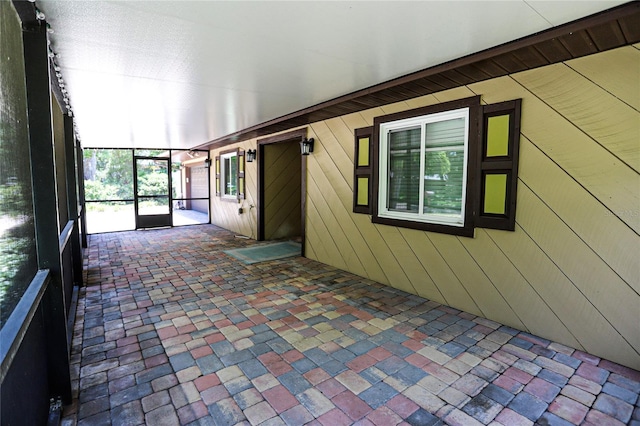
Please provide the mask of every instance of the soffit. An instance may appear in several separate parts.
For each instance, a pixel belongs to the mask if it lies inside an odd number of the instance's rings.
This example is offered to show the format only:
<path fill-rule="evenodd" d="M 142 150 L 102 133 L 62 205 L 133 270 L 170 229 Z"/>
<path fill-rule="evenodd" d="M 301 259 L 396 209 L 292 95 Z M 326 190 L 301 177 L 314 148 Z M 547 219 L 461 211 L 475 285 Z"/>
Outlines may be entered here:
<path fill-rule="evenodd" d="M 111 1 L 80 1 L 36 0 L 36 6 L 43 11 L 54 32 L 49 36 L 73 109 L 79 137 L 85 147 L 135 147 L 188 148 L 232 141 L 379 104 L 422 94 L 426 89 L 437 89 L 568 56 L 553 45 L 534 51 L 521 50 L 515 57 L 496 59 L 416 79 L 421 70 L 431 69 L 532 34 L 538 33 L 623 3 L 614 1 L 540 2 L 515 1 L 505 2 L 395 2 Z"/>

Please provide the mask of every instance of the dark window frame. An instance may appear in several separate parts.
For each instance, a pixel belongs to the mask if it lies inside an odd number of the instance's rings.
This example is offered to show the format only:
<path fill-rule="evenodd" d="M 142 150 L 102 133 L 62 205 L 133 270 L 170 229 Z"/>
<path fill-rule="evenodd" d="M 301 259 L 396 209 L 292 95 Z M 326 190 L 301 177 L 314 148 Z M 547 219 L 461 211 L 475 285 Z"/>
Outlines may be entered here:
<path fill-rule="evenodd" d="M 215 183 L 216 191 L 215 196 L 226 202 L 238 202 L 246 198 L 246 172 L 245 151 L 240 148 L 236 148 L 234 149 L 226 150 L 221 152 L 214 158 Z M 232 195 L 225 195 L 224 193 L 223 184 L 225 184 L 225 180 L 222 171 L 222 157 L 228 154 L 235 154 L 237 161 L 236 186 L 236 194 Z"/>
<path fill-rule="evenodd" d="M 479 138 L 479 127 L 482 109 L 480 102 L 480 95 L 462 99 L 400 112 L 374 118 L 372 151 L 373 158 L 371 194 L 371 202 L 372 222 L 379 224 L 463 236 L 474 237 L 474 215 L 476 180 L 476 160 Z M 379 163 L 380 147 L 380 124 L 443 112 L 462 108 L 469 108 L 467 164 L 466 196 L 464 210 L 464 226 L 456 226 L 391 218 L 379 216 L 378 210 L 380 177 Z"/>

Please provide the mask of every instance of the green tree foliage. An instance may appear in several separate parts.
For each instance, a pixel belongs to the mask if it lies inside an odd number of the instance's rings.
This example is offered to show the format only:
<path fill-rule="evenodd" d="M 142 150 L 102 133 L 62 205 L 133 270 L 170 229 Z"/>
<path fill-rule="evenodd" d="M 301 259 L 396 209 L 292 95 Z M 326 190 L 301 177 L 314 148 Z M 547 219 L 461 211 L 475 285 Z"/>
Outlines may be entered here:
<path fill-rule="evenodd" d="M 133 199 L 133 155 L 131 150 L 123 149 L 84 149 L 85 191 L 86 199 L 91 200 L 116 200 Z"/>
<path fill-rule="evenodd" d="M 168 190 L 168 182 L 167 175 L 165 169 L 160 171 L 153 171 L 150 173 L 140 176 L 138 183 L 138 188 L 139 194 L 144 195 L 166 195 Z"/>
<path fill-rule="evenodd" d="M 426 153 L 426 173 L 430 175 L 438 175 L 441 180 L 446 180 L 448 175 L 451 170 L 451 164 L 446 151 L 431 151 Z"/>

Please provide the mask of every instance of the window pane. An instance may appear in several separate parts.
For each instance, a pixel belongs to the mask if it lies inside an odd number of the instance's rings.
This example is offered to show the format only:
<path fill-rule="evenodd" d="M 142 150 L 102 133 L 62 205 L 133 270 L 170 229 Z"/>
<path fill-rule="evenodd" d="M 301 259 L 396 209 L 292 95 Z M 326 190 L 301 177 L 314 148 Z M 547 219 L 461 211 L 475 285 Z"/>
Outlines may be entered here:
<path fill-rule="evenodd" d="M 464 153 L 463 149 L 451 150 L 427 151 L 425 157 L 426 164 L 425 171 L 425 182 L 424 213 L 448 215 L 460 215 L 462 211 Z"/>
<path fill-rule="evenodd" d="M 22 31 L 20 23 L 11 2 L 0 2 L 0 38 L 2 42 L 2 53 L 0 57 L 0 230 L 0 325 L 4 324 L 33 278 L 37 271 L 30 162 L 25 80 L 23 56 Z"/>
<path fill-rule="evenodd" d="M 412 129 L 389 132 L 389 157 L 388 190 L 387 209 L 394 211 L 398 211 L 418 213 L 419 201 L 420 179 L 420 144 L 421 128 L 415 128 Z"/>
<path fill-rule="evenodd" d="M 235 196 L 237 193 L 237 187 L 236 189 L 237 181 L 237 157 L 234 155 L 227 157 L 223 158 L 224 180 L 224 194 L 226 195 Z"/>
<path fill-rule="evenodd" d="M 487 157 L 508 156 L 509 135 L 509 114 L 506 115 L 489 117 L 487 127 L 487 150 L 486 155 Z"/>
<path fill-rule="evenodd" d="M 487 174 L 485 177 L 484 213 L 497 214 L 505 214 L 507 179 L 507 174 Z"/>
<path fill-rule="evenodd" d="M 460 118 L 440 122 L 428 123 L 426 129 L 425 177 L 423 209 L 424 213 L 450 216 L 455 215 L 461 215 L 462 211 L 464 164 L 464 142 L 465 120 Z M 436 149 L 432 147 L 446 147 L 449 149 Z"/>
<path fill-rule="evenodd" d="M 465 122 L 464 118 L 459 118 L 437 122 L 427 124 L 426 135 L 426 142 L 427 148 L 439 147 L 462 146 L 464 145 Z"/>

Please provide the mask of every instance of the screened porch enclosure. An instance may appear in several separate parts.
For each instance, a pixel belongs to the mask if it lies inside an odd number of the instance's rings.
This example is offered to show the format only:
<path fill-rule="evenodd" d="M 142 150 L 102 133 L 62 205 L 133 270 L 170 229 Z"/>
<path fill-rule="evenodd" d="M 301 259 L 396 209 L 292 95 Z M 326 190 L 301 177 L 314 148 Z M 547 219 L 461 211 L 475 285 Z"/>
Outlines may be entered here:
<path fill-rule="evenodd" d="M 130 230 L 162 226 L 178 226 L 209 223 L 209 171 L 206 161 L 208 157 L 208 151 L 184 150 L 86 148 L 83 153 L 87 234 Z"/>

